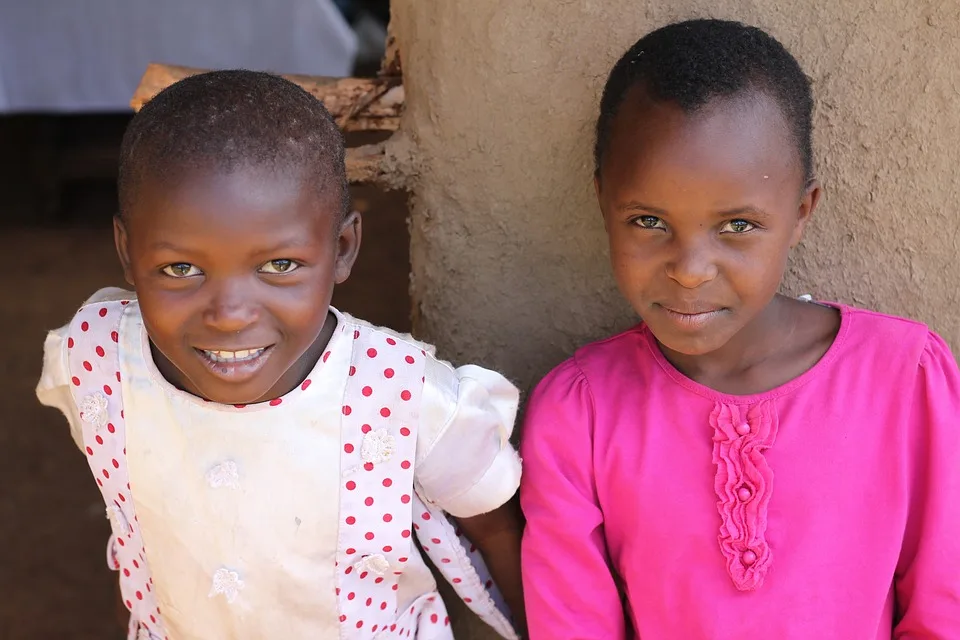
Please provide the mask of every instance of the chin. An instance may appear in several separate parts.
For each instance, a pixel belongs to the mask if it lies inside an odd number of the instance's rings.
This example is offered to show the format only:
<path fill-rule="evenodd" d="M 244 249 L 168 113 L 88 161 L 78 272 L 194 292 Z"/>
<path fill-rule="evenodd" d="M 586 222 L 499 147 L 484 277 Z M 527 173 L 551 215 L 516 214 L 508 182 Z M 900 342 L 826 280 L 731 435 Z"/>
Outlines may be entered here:
<path fill-rule="evenodd" d="M 227 405 L 245 405 L 254 404 L 271 400 L 270 390 L 276 385 L 251 381 L 245 384 L 226 386 L 222 384 L 194 384 L 201 398 L 211 402 Z"/>
<path fill-rule="evenodd" d="M 655 327 L 649 326 L 651 332 L 660 344 L 667 350 L 686 356 L 692 357 L 708 355 L 722 348 L 730 339 L 726 336 L 714 336 L 678 335 L 669 331 L 663 331 Z"/>

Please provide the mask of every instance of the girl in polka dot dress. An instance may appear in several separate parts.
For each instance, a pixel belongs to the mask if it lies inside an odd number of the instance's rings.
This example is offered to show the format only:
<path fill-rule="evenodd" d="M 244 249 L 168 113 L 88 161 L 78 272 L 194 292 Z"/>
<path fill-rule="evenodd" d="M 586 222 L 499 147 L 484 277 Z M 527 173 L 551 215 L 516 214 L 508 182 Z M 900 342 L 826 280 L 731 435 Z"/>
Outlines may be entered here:
<path fill-rule="evenodd" d="M 784 47 L 759 29 L 724 21 L 700 20 L 666 26 L 640 39 L 613 68 L 604 91 L 597 128 L 596 187 L 619 289 L 644 322 L 620 334 L 583 347 L 542 381 L 528 403 L 521 447 L 525 465 L 521 499 L 526 518 L 522 570 L 532 639 L 625 640 L 953 640 L 960 638 L 960 371 L 944 340 L 919 323 L 841 305 L 799 300 L 777 294 L 791 248 L 797 244 L 821 196 L 811 160 L 812 103 L 809 81 Z"/>
<path fill-rule="evenodd" d="M 343 142 L 339 131 L 318 100 L 283 79 L 253 72 L 216 72 L 186 79 L 162 92 L 133 119 L 123 142 L 119 187 L 122 211 L 114 226 L 118 251 L 131 291 L 104 289 L 86 301 L 68 325 L 48 335 L 38 397 L 62 411 L 103 495 L 112 531 L 107 548 L 107 564 L 118 573 L 123 602 L 130 611 L 129 639 L 452 639 L 451 627 L 426 555 L 464 602 L 504 638 L 518 637 L 509 615 L 522 627 L 518 521 L 508 504 L 520 483 L 520 460 L 509 443 L 518 400 L 517 390 L 502 376 L 474 365 L 453 369 L 428 346 L 353 318 L 329 306 L 333 286 L 346 280 L 360 244 L 360 218 L 347 212 Z"/>

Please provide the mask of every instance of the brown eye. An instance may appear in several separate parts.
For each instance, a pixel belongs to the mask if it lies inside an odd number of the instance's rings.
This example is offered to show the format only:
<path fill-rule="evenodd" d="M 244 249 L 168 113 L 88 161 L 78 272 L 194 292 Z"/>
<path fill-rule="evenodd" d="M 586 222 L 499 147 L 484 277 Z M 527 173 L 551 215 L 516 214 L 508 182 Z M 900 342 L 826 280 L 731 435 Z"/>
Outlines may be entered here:
<path fill-rule="evenodd" d="M 263 273 L 274 274 L 280 274 L 289 273 L 297 269 L 301 266 L 294 261 L 289 259 L 276 259 L 268 262 L 261 266 L 259 270 Z"/>
<path fill-rule="evenodd" d="M 634 224 L 645 229 L 666 229 L 665 223 L 659 218 L 655 216 L 645 215 L 634 220 Z"/>
<path fill-rule="evenodd" d="M 165 275 L 176 278 L 184 278 L 203 274 L 196 266 L 188 263 L 174 263 L 163 268 L 162 271 Z"/>
<path fill-rule="evenodd" d="M 721 233 L 742 234 L 750 231 L 756 228 L 754 224 L 742 219 L 737 219 L 727 222 L 721 230 Z"/>

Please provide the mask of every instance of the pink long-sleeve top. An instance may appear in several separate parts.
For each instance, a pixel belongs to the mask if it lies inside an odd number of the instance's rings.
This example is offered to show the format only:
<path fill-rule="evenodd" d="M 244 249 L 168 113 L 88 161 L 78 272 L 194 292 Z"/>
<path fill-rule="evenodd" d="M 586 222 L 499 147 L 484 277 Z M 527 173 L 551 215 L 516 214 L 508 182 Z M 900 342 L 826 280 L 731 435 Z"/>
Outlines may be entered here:
<path fill-rule="evenodd" d="M 751 396 L 730 396 L 697 384 L 677 371 L 662 355 L 652 334 L 644 325 L 583 348 L 544 379 L 530 399 L 521 446 L 525 467 L 520 496 L 528 523 L 523 545 L 523 573 L 532 640 L 813 640 L 960 640 L 960 372 L 947 344 L 920 324 L 841 306 L 842 324 L 834 344 L 815 368 L 777 389 Z"/>

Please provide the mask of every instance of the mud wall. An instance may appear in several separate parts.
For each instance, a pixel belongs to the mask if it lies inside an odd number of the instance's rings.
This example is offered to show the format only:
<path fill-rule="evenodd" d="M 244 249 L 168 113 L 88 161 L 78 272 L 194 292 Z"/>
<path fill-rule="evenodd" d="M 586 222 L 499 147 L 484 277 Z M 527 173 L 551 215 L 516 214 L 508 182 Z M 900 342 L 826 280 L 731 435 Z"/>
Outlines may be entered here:
<path fill-rule="evenodd" d="M 392 149 L 408 173 L 412 193 L 411 246 L 415 333 L 437 344 L 441 354 L 456 361 L 476 361 L 506 372 L 525 389 L 579 345 L 636 321 L 616 291 L 610 272 L 600 217 L 592 191 L 591 134 L 600 91 L 611 64 L 640 35 L 671 20 L 704 16 L 739 19 L 765 28 L 789 46 L 813 80 L 817 102 L 816 131 L 817 168 L 827 193 L 812 228 L 791 261 L 784 288 L 927 321 L 960 352 L 960 212 L 960 3 L 916 0 L 807 0 L 777 3 L 728 0 L 602 0 L 503 2 L 393 0 L 394 26 L 402 51 L 407 101 L 401 139 Z M 485 633 L 474 629 L 457 637 L 482 638 Z"/>

